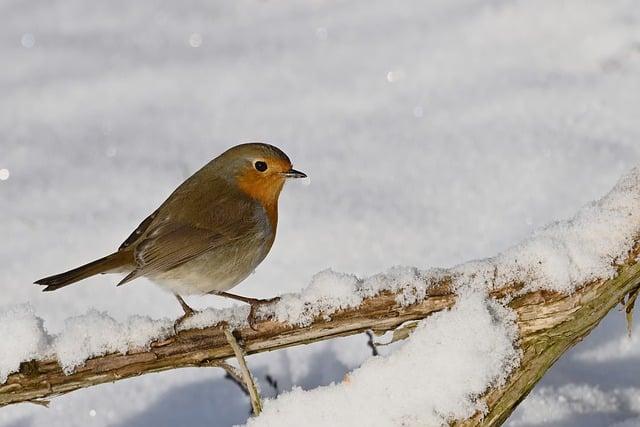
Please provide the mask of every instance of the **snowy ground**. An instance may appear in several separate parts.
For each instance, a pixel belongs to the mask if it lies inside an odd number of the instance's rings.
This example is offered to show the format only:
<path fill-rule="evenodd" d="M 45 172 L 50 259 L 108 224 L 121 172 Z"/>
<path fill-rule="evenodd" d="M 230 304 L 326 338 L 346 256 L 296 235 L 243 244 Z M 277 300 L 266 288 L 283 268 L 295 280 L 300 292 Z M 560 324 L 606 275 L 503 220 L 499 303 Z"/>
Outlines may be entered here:
<path fill-rule="evenodd" d="M 110 252 L 187 175 L 224 149 L 239 142 L 262 140 L 281 146 L 312 180 L 310 186 L 290 185 L 283 194 L 278 238 L 270 256 L 237 292 L 262 297 L 304 288 L 313 274 L 327 267 L 366 276 L 397 264 L 421 267 L 448 266 L 498 253 L 548 222 L 570 216 L 583 204 L 606 193 L 623 173 L 640 162 L 640 11 L 634 1 L 417 1 L 269 1 L 109 2 L 0 0 L 0 273 L 0 306 L 30 302 L 52 334 L 62 329 L 64 319 L 95 308 L 121 320 L 132 314 L 175 317 L 180 309 L 171 297 L 142 279 L 115 290 L 116 276 L 93 279 L 54 294 L 42 294 L 30 282 Z M 216 370 L 182 370 L 105 385 L 56 399 L 49 410 L 29 404 L 0 409 L 1 426 L 203 426 L 225 426 L 246 421 L 249 401 Z M 640 426 L 640 327 L 630 342 L 625 337 L 623 315 L 614 311 L 586 341 L 564 356 L 510 420 L 513 426 Z M 281 389 L 321 386 L 340 379 L 370 356 L 365 337 L 356 337 L 250 358 L 258 377 L 275 376 Z M 211 297 L 189 299 L 196 306 L 223 306 L 225 302 Z"/>

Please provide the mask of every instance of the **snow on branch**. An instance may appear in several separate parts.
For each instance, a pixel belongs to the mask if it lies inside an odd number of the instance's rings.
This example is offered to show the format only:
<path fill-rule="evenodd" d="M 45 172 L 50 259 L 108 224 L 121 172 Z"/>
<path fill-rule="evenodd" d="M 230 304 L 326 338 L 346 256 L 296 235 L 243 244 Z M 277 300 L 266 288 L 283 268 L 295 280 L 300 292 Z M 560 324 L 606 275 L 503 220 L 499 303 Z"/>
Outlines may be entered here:
<path fill-rule="evenodd" d="M 612 191 L 602 199 L 586 206 L 572 219 L 550 225 L 522 243 L 490 259 L 470 262 L 448 269 L 397 268 L 365 279 L 329 271 L 319 273 L 301 293 L 284 295 L 280 301 L 262 309 L 255 332 L 246 323 L 247 308 L 208 309 L 185 322 L 175 334 L 170 319 L 154 320 L 137 316 L 122 325 L 103 313 L 93 312 L 69 320 L 60 335 L 49 336 L 42 321 L 25 305 L 0 311 L 0 406 L 25 401 L 35 402 L 82 388 L 148 373 L 193 366 L 214 366 L 235 355 L 223 331 L 230 326 L 248 355 L 372 330 L 376 332 L 394 331 L 395 338 L 406 338 L 408 329 L 414 331 L 406 342 L 388 357 L 376 356 L 348 375 L 342 383 L 307 391 L 296 389 L 264 403 L 263 414 L 249 421 L 250 426 L 296 425 L 304 414 L 305 424 L 320 425 L 328 416 L 339 425 L 439 424 L 500 425 L 549 368 L 569 348 L 587 335 L 612 308 L 626 299 L 628 310 L 632 307 L 640 282 L 640 172 L 637 168 L 621 179 Z"/>

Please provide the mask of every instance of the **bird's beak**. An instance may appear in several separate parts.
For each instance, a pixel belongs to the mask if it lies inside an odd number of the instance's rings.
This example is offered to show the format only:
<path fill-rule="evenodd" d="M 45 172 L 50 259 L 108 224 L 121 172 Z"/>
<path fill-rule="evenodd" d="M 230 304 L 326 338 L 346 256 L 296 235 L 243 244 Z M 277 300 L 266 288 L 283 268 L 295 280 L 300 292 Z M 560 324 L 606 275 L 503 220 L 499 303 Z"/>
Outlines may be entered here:
<path fill-rule="evenodd" d="M 283 173 L 286 178 L 305 178 L 308 176 L 304 173 L 294 169 L 290 169 L 289 171 Z"/>

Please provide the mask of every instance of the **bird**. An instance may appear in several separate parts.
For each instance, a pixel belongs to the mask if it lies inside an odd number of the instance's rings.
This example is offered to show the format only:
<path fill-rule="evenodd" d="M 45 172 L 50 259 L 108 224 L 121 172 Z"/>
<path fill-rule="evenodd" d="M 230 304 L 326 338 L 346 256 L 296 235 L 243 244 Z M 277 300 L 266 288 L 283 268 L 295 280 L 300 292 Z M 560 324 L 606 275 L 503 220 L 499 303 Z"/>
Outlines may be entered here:
<path fill-rule="evenodd" d="M 289 158 L 281 149 L 267 143 L 247 143 L 232 147 L 209 162 L 178 186 L 169 197 L 134 230 L 115 252 L 76 268 L 35 281 L 45 292 L 54 291 L 95 275 L 103 273 L 123 273 L 127 275 L 116 285 L 121 286 L 143 276 L 173 294 L 185 313 L 176 322 L 182 322 L 196 313 L 184 300 L 183 296 L 212 294 L 237 300 L 250 304 L 249 323 L 253 329 L 255 311 L 259 305 L 274 301 L 247 297 L 226 292 L 247 278 L 266 257 L 274 243 L 278 221 L 278 199 L 285 183 L 288 179 L 307 178 L 306 174 L 294 169 Z"/>

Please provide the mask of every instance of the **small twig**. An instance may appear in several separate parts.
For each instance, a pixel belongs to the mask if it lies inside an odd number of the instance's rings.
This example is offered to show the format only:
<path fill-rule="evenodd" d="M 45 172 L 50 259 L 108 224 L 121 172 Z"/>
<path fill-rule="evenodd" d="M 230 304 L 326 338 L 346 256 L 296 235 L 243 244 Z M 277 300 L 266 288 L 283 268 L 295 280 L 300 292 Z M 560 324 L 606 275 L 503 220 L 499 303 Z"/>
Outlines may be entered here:
<path fill-rule="evenodd" d="M 379 354 L 378 350 L 375 343 L 374 342 L 373 337 L 373 333 L 369 330 L 365 332 L 368 337 L 368 341 L 367 344 L 371 349 L 373 357 L 374 356 L 378 356 Z"/>
<path fill-rule="evenodd" d="M 249 394 L 254 415 L 259 415 L 262 410 L 262 405 L 258 389 L 246 363 L 244 351 L 229 328 L 224 328 L 224 334 L 234 353 L 238 362 L 240 370 L 243 380 L 247 387 Z"/>
<path fill-rule="evenodd" d="M 28 402 L 36 405 L 46 407 L 44 408 L 49 408 L 50 402 L 49 400 L 33 399 L 34 400 L 29 400 Z"/>
<path fill-rule="evenodd" d="M 629 293 L 625 305 L 626 319 L 628 336 L 631 337 L 632 333 L 633 321 L 633 312 L 636 300 L 640 292 L 640 286 Z"/>

